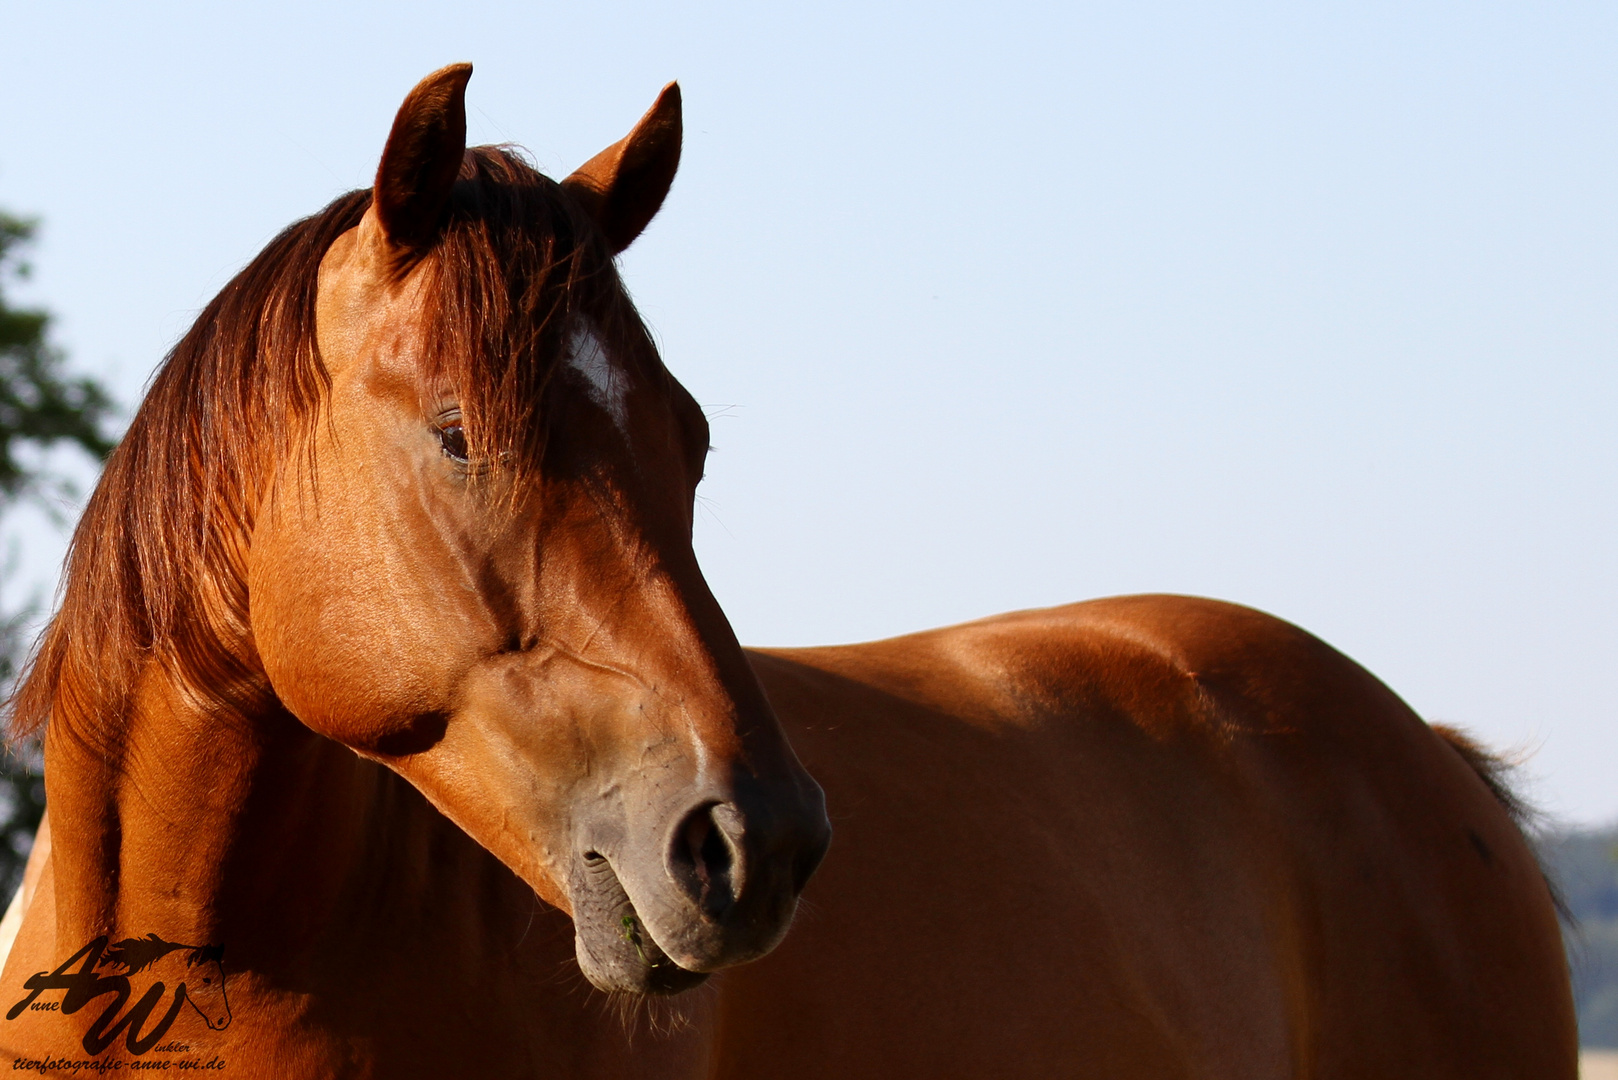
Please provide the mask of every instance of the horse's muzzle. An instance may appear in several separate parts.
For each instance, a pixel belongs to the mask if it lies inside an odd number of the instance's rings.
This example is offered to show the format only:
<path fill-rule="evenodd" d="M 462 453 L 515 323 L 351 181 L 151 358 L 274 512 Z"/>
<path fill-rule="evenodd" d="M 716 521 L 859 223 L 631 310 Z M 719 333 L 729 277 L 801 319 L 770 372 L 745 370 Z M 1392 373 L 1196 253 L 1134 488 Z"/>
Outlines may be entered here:
<path fill-rule="evenodd" d="M 658 815 L 666 824 L 660 829 L 599 829 L 603 839 L 614 832 L 628 842 L 590 844 L 580 853 L 571 882 L 578 960 L 589 980 L 603 990 L 642 993 L 675 993 L 699 984 L 710 972 L 758 958 L 772 949 L 788 931 L 801 891 L 826 852 L 831 833 L 819 787 L 805 776 L 786 798 L 762 798 L 762 790 L 721 792 L 689 802 L 680 811 Z M 626 839 L 644 835 L 645 844 Z"/>

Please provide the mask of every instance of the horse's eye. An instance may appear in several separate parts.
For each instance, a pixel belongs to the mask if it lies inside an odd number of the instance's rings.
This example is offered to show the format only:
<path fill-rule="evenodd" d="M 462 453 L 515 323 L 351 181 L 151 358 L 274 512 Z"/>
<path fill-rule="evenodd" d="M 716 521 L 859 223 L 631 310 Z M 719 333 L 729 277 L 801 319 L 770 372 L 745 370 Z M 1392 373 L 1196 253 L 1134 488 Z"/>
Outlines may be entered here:
<path fill-rule="evenodd" d="M 439 434 L 442 451 L 445 455 L 458 462 L 464 464 L 468 462 L 468 450 L 466 438 L 463 426 L 459 423 L 451 423 L 439 429 Z"/>

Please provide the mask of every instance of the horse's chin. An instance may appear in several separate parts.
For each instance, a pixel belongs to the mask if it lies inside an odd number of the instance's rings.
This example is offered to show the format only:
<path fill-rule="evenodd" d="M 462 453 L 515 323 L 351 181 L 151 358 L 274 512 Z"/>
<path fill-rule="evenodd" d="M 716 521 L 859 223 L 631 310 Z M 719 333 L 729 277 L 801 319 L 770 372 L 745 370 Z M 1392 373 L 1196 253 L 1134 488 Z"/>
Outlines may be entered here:
<path fill-rule="evenodd" d="M 582 879 L 573 891 L 576 957 L 581 970 L 594 987 L 610 993 L 645 995 L 674 995 L 698 986 L 708 978 L 708 973 L 684 969 L 671 959 L 647 929 L 610 864 L 603 859 L 586 866 Z"/>
<path fill-rule="evenodd" d="M 603 962 L 580 937 L 576 942 L 578 962 L 587 979 L 598 989 L 609 993 L 648 996 L 672 996 L 699 986 L 709 978 L 709 974 L 685 970 L 665 957 L 649 966 L 631 951 L 630 957 L 614 957 Z"/>

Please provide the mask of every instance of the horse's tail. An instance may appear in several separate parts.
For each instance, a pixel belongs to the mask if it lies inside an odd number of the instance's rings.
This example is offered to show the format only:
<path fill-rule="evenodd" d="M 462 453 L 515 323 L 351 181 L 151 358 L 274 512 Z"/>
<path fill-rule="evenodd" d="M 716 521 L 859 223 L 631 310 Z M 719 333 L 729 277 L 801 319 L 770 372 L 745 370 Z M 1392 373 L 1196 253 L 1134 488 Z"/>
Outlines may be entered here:
<path fill-rule="evenodd" d="M 1534 834 L 1540 831 L 1542 816 L 1539 810 L 1513 786 L 1512 775 L 1518 763 L 1488 749 L 1464 731 L 1447 725 L 1433 724 L 1432 729 L 1453 748 L 1481 780 L 1517 827 L 1535 856 L 1557 912 L 1564 922 L 1573 923 L 1573 917 L 1562 891 L 1539 858 L 1538 845 L 1534 843 Z"/>

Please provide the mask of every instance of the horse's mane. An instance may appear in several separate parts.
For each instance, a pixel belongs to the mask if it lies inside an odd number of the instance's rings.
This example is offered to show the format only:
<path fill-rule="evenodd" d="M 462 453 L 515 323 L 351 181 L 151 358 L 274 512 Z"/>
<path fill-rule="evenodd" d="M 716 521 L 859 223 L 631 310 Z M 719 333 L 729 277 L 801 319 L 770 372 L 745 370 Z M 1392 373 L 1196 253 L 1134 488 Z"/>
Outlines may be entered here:
<path fill-rule="evenodd" d="M 274 704 L 249 632 L 244 558 L 265 484 L 306 448 L 329 378 L 316 346 L 315 307 L 319 262 L 337 237 L 358 224 L 371 202 L 371 192 L 351 192 L 282 232 L 223 289 L 167 357 L 122 441 L 111 457 L 72 539 L 61 602 L 12 700 L 11 735 L 22 738 L 50 724 L 105 753 L 145 670 L 158 663 L 196 705 L 241 716 Z M 645 333 L 620 285 L 604 240 L 560 188 L 503 147 L 468 150 L 440 238 L 420 260 L 430 277 L 424 361 L 433 387 L 457 394 L 473 450 L 485 453 L 498 442 L 501 458 L 520 470 L 537 461 L 544 439 L 540 396 L 564 344 L 568 314 L 585 306 L 613 337 Z"/>

